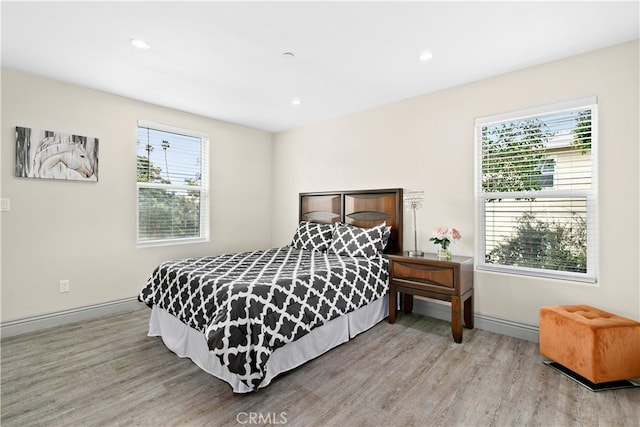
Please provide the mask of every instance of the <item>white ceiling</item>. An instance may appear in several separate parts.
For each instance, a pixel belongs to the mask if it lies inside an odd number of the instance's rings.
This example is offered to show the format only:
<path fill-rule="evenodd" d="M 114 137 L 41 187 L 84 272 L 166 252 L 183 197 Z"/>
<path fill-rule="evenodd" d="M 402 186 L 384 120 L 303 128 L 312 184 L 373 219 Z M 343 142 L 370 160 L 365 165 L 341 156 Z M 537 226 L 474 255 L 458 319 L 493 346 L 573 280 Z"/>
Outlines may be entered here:
<path fill-rule="evenodd" d="M 639 2 L 359 2 L 9 2 L 2 1 L 2 66 L 190 112 L 273 132 L 281 131 L 399 100 L 631 40 L 640 37 Z M 128 43 L 132 37 L 144 39 L 152 46 L 148 51 L 138 50 Z M 422 64 L 417 58 L 423 50 L 433 51 L 434 59 Z M 291 105 L 292 98 L 301 98 L 302 105 Z M 292 59 L 283 55 L 286 51 L 296 54 Z"/>

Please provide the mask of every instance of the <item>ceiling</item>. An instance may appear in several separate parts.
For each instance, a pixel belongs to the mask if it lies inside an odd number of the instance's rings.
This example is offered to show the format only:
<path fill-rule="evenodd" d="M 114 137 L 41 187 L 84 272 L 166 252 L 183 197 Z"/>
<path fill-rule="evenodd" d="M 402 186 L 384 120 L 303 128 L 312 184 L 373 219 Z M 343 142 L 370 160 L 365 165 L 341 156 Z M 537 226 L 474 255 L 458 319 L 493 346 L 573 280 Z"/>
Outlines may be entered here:
<path fill-rule="evenodd" d="M 271 132 L 279 132 L 312 123 L 623 42 L 640 37 L 639 2 L 479 2 L 365 2 L 359 1 L 337 2 L 148 2 L 1 2 L 2 34 L 2 66 Z M 141 38 L 151 46 L 149 50 L 139 50 L 128 43 L 131 38 Z M 417 58 L 425 50 L 433 52 L 433 59 L 423 62 Z M 298 106 L 290 102 L 295 98 L 302 100 Z"/>

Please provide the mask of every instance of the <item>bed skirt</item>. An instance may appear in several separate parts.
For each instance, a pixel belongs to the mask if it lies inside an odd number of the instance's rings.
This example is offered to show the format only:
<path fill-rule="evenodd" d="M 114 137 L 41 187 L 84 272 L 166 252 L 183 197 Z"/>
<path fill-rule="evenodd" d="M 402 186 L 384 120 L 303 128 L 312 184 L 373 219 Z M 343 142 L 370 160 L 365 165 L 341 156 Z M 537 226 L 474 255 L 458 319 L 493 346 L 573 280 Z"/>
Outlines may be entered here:
<path fill-rule="evenodd" d="M 348 314 L 332 320 L 299 339 L 275 350 L 269 359 L 266 366 L 266 375 L 258 388 L 266 387 L 279 374 L 293 369 L 343 343 L 374 326 L 388 316 L 388 294 L 384 297 Z M 218 358 L 209 352 L 204 334 L 183 323 L 163 309 L 153 306 L 150 318 L 148 336 L 157 336 L 162 338 L 166 347 L 180 357 L 188 357 L 204 371 L 230 384 L 235 393 L 246 393 L 254 390 L 239 379 L 237 375 L 230 372 L 220 364 Z"/>

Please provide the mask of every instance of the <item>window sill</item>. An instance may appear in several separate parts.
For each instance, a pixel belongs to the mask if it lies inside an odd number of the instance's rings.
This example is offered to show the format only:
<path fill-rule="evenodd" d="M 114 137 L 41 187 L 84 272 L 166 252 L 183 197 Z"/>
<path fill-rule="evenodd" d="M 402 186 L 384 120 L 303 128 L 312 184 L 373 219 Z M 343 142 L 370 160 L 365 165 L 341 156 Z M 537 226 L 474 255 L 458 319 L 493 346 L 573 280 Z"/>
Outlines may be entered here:
<path fill-rule="evenodd" d="M 580 284 L 584 284 L 597 286 L 597 277 L 587 274 L 567 272 L 536 269 L 532 268 L 520 267 L 501 266 L 482 264 L 479 264 L 475 266 L 478 271 L 511 275 L 518 275 L 541 279 L 548 279 L 578 282 Z"/>
<path fill-rule="evenodd" d="M 139 240 L 137 243 L 137 248 L 146 248 L 164 246 L 169 246 L 190 244 L 203 243 L 208 242 L 210 238 L 203 238 L 200 237 L 196 238 L 173 239 L 169 240 L 152 240 L 140 242 Z"/>

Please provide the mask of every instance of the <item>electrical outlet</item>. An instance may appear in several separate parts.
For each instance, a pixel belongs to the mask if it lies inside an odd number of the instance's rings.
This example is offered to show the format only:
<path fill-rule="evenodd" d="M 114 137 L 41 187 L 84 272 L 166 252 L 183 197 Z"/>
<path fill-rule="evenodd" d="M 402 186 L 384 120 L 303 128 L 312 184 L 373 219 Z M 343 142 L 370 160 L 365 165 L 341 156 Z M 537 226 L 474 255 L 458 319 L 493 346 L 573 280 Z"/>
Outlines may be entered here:
<path fill-rule="evenodd" d="M 60 280 L 59 285 L 59 292 L 62 293 L 69 292 L 70 290 L 70 281 L 68 280 Z"/>

